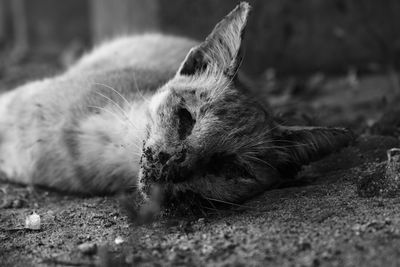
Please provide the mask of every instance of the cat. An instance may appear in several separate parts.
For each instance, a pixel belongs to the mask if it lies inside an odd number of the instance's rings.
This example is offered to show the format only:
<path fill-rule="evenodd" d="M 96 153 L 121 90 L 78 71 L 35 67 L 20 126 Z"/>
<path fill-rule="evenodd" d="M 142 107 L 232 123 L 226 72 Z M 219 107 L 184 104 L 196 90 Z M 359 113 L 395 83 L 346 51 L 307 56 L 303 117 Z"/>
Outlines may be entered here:
<path fill-rule="evenodd" d="M 279 124 L 267 103 L 255 95 L 240 78 L 239 69 L 243 59 L 242 42 L 250 8 L 248 3 L 242 2 L 217 24 L 208 37 L 202 42 L 180 37 L 158 34 L 121 37 L 101 45 L 82 57 L 78 62 L 59 76 L 28 83 L 0 96 L 0 169 L 6 179 L 13 182 L 48 187 L 63 191 L 87 194 L 113 193 L 135 188 L 145 200 L 161 194 L 163 200 L 188 191 L 210 200 L 240 202 L 293 177 L 302 166 L 349 143 L 353 137 L 349 130 L 338 128 L 287 126 Z"/>

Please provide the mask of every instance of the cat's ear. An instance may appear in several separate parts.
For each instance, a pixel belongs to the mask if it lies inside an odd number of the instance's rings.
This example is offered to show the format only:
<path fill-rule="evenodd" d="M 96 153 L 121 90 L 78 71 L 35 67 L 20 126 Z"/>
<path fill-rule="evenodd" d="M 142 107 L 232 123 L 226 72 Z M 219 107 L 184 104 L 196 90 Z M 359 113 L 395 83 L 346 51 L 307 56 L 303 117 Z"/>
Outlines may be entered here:
<path fill-rule="evenodd" d="M 223 71 L 226 75 L 231 77 L 235 75 L 241 62 L 241 44 L 243 35 L 247 20 L 248 14 L 250 10 L 250 6 L 247 2 L 242 2 L 221 21 L 216 25 L 214 29 L 204 42 L 197 46 L 191 49 L 178 71 L 178 75 L 192 75 L 201 73 L 207 68 L 215 68 Z"/>
<path fill-rule="evenodd" d="M 316 160 L 345 146 L 354 140 L 354 136 L 351 131 L 343 128 L 311 127 L 284 126 L 280 126 L 276 128 L 274 144 L 277 148 L 278 153 L 277 158 L 277 169 L 286 176 L 293 176 L 300 170 L 301 166 Z"/>

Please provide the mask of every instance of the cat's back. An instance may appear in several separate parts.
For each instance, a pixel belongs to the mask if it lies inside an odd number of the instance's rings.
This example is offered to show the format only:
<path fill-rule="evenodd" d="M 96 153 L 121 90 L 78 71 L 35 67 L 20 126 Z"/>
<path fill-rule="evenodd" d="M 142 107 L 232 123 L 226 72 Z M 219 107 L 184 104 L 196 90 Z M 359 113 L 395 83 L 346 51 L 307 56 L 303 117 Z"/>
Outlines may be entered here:
<path fill-rule="evenodd" d="M 102 73 L 100 72 L 114 71 L 122 69 L 129 68 L 151 71 L 166 72 L 166 71 L 175 72 L 186 55 L 191 48 L 198 44 L 196 41 L 187 38 L 160 34 L 146 34 L 134 36 L 122 36 L 111 41 L 107 41 L 99 45 L 93 50 L 85 55 L 73 66 L 68 70 L 68 74 L 95 72 Z"/>

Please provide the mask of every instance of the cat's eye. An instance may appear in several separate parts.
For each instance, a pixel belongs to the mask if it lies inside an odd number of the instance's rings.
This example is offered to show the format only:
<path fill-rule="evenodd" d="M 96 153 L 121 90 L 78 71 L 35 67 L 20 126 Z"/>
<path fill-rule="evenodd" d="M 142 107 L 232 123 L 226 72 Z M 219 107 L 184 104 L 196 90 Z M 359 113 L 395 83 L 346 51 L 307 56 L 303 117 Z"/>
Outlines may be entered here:
<path fill-rule="evenodd" d="M 195 123 L 196 122 L 191 113 L 185 108 L 180 107 L 177 111 L 178 121 L 178 133 L 180 140 L 184 140 L 191 133 Z"/>

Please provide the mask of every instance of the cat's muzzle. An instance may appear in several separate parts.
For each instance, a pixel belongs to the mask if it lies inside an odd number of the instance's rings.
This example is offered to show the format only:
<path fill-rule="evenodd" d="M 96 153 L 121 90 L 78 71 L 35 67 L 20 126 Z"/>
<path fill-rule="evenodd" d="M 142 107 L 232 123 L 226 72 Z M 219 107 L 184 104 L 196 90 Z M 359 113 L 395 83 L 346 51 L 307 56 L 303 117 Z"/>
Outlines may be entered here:
<path fill-rule="evenodd" d="M 173 153 L 169 153 L 162 151 L 155 152 L 151 147 L 148 147 L 143 150 L 142 158 L 140 163 L 142 171 L 142 176 L 141 178 L 143 183 L 150 182 L 160 184 L 164 184 L 177 183 L 185 181 L 192 173 L 190 169 L 187 164 L 187 150 L 183 147 L 179 147 L 175 149 Z"/>

